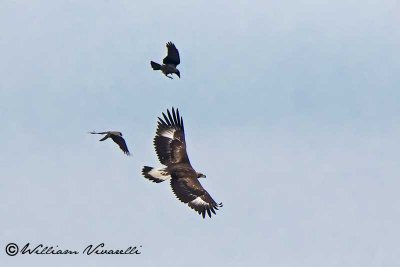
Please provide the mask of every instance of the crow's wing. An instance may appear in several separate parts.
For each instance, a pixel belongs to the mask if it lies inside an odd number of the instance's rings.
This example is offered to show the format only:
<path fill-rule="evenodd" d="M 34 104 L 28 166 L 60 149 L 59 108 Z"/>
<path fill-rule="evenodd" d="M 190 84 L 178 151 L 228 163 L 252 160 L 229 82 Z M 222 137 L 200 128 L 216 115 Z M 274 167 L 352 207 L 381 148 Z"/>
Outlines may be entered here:
<path fill-rule="evenodd" d="M 175 67 L 180 64 L 180 58 L 178 50 L 172 42 L 168 42 L 166 45 L 168 50 L 167 56 L 163 59 L 163 63 L 166 64 L 170 64 L 175 66 Z"/>
<path fill-rule="evenodd" d="M 115 143 L 118 144 L 118 145 L 123 152 L 127 155 L 130 155 L 130 153 L 127 146 L 125 141 L 123 137 L 116 135 L 112 135 L 110 136 Z"/>

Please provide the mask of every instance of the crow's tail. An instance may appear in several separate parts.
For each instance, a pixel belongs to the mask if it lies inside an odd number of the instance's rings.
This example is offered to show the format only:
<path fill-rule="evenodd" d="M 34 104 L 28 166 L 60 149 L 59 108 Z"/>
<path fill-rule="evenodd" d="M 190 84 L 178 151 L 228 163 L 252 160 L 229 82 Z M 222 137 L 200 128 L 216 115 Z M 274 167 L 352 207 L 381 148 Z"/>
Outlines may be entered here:
<path fill-rule="evenodd" d="M 161 65 L 152 61 L 151 62 L 151 66 L 153 69 L 154 70 L 160 70 L 161 69 Z"/>

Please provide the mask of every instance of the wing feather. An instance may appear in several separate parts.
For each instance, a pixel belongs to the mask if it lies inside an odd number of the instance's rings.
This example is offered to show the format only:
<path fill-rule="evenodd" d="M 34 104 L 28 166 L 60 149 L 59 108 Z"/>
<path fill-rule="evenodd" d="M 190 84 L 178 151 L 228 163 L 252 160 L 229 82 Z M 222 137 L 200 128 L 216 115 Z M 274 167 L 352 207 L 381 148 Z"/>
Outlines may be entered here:
<path fill-rule="evenodd" d="M 162 112 L 163 118 L 158 117 L 158 126 L 154 140 L 154 144 L 156 151 L 158 157 L 161 163 L 168 166 L 171 164 L 182 163 L 186 163 L 190 164 L 186 149 L 186 145 L 183 124 L 183 119 L 179 116 L 178 109 L 176 113 L 173 107 L 172 110 L 172 116 L 170 111 L 168 109 L 166 114 Z"/>
<path fill-rule="evenodd" d="M 104 132 L 97 132 L 93 131 L 88 133 L 93 134 L 108 134 L 109 132 L 110 131 Z"/>
<path fill-rule="evenodd" d="M 170 64 L 175 66 L 175 67 L 180 64 L 180 58 L 178 49 L 175 46 L 172 42 L 168 42 L 166 45 L 168 50 L 167 55 L 163 60 L 163 63 L 166 64 Z"/>
<path fill-rule="evenodd" d="M 127 146 L 125 141 L 123 137 L 116 135 L 112 135 L 110 136 L 115 143 L 118 144 L 118 145 L 123 152 L 127 155 L 130 155 L 130 153 Z"/>
<path fill-rule="evenodd" d="M 204 219 L 207 213 L 211 219 L 211 212 L 215 214 L 218 208 L 222 207 L 222 203 L 216 203 L 206 190 L 203 188 L 197 178 L 178 178 L 176 179 L 171 179 L 171 187 L 174 193 L 178 199 L 184 203 L 187 203 L 189 207 L 190 207 L 202 215 Z"/>

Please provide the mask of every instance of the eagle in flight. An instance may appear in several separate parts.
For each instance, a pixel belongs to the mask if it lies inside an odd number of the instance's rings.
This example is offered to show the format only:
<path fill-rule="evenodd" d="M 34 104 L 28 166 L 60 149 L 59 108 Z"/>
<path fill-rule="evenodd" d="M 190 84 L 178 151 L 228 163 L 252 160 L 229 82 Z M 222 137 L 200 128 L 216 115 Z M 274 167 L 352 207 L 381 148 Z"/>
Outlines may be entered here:
<path fill-rule="evenodd" d="M 171 77 L 174 72 L 180 79 L 180 71 L 176 68 L 180 63 L 180 58 L 178 50 L 172 42 L 167 42 L 166 46 L 168 50 L 167 56 L 163 59 L 163 65 L 161 65 L 155 62 L 151 61 L 151 67 L 155 70 L 160 70 L 164 73 L 167 78 L 174 79 Z M 169 77 L 168 74 L 172 74 Z"/>
<path fill-rule="evenodd" d="M 211 212 L 215 214 L 219 207 L 222 207 L 222 203 L 216 203 L 206 190 L 201 185 L 198 178 L 206 178 L 204 174 L 195 171 L 191 165 L 187 154 L 183 120 L 178 111 L 180 110 L 172 108 L 172 113 L 167 109 L 167 114 L 162 113 L 164 119 L 159 117 L 158 125 L 154 142 L 155 148 L 159 161 L 167 167 L 156 168 L 144 166 L 142 170 L 144 177 L 156 183 L 159 183 L 169 179 L 171 187 L 174 193 L 179 200 L 187 204 L 205 218 L 206 212 L 211 219 Z"/>
<path fill-rule="evenodd" d="M 121 132 L 116 131 L 98 132 L 93 131 L 89 133 L 92 134 L 105 134 L 105 136 L 101 139 L 98 141 L 103 141 L 109 138 L 111 138 L 120 148 L 124 153 L 125 154 L 129 156 L 130 154 L 130 153 Z"/>

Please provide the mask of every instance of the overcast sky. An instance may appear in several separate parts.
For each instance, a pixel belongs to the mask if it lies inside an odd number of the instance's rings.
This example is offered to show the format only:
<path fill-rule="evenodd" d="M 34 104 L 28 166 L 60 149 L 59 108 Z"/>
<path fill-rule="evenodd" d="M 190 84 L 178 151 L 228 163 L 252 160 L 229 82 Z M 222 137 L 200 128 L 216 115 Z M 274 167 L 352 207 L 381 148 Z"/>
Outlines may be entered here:
<path fill-rule="evenodd" d="M 0 263 L 5 266 L 302 266 L 397 266 L 400 261 L 400 169 L 399 165 L 400 107 L 400 4 L 397 0 L 273 1 L 4 1 L 0 2 L 0 201 Z M 212 219 L 205 219 L 175 198 L 168 183 L 154 184 L 143 178 L 140 172 L 143 165 L 159 166 L 152 142 L 158 116 L 173 106 L 178 108 L 184 120 L 188 152 L 193 167 L 208 176 L 200 181 L 216 201 L 225 204 Z M 6 255 L 5 248 L 11 241 L 22 247 L 27 242 L 81 251 L 88 245 L 104 242 L 109 250 L 141 245 L 141 255 L 75 256 Z M 166 54 L 165 44 L 168 40 L 175 43 L 181 54 L 180 79 L 171 80 L 150 68 L 150 59 L 160 63 Z M 91 131 L 121 130 L 133 155 L 127 158 L 111 141 L 97 142 L 100 137 L 86 134 Z"/>

